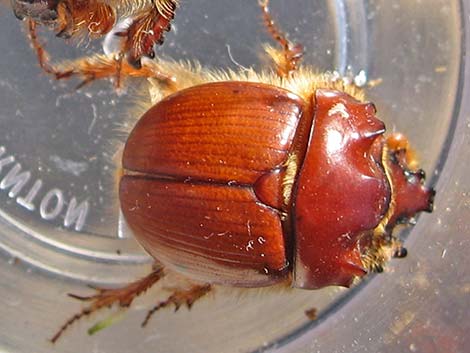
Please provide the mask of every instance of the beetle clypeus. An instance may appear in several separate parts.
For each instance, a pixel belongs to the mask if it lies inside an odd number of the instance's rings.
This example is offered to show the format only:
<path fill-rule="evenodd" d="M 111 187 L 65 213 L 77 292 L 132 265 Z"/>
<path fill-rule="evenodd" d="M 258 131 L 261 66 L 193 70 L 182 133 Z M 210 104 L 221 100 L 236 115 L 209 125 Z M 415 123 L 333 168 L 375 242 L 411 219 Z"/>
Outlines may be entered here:
<path fill-rule="evenodd" d="M 271 21 L 267 0 L 260 2 L 266 27 L 281 49 L 266 46 L 266 51 L 273 60 L 274 70 L 258 73 L 252 70 L 225 73 L 165 60 L 143 60 L 140 68 L 108 57 L 96 55 L 61 67 L 50 66 L 44 50 L 36 39 L 34 21 L 30 26 L 31 37 L 42 66 L 59 78 L 81 76 L 86 82 L 118 73 L 119 77 L 147 77 L 150 97 L 147 110 L 131 132 L 123 151 L 122 165 L 119 169 L 119 198 L 123 214 L 138 241 L 156 261 L 156 267 L 150 275 L 123 288 L 102 290 L 92 297 L 74 297 L 91 301 L 91 305 L 70 319 L 51 340 L 56 341 L 67 327 L 82 316 L 113 303 L 128 306 L 137 295 L 173 271 L 190 280 L 190 286 L 180 288 L 149 312 L 145 324 L 153 312 L 168 305 L 191 305 L 212 289 L 214 284 L 239 287 L 262 287 L 282 283 L 299 288 L 314 289 L 332 285 L 350 286 L 355 279 L 371 271 L 379 271 L 392 256 L 405 257 L 406 251 L 392 232 L 397 223 L 406 223 L 418 212 L 432 210 L 434 191 L 424 186 L 424 172 L 416 167 L 417 162 L 406 138 L 398 132 L 384 138 L 385 126 L 376 116 L 376 106 L 365 102 L 364 92 L 355 86 L 328 74 L 316 74 L 312 68 L 300 65 L 303 47 L 290 43 Z"/>

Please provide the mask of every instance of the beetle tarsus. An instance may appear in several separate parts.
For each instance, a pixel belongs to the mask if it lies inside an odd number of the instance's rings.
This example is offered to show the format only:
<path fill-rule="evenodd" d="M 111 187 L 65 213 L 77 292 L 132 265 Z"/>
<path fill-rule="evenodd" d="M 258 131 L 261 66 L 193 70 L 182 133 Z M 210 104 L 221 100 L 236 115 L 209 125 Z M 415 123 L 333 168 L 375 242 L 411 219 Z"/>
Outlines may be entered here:
<path fill-rule="evenodd" d="M 73 323 L 86 316 L 104 307 L 109 307 L 117 303 L 122 308 L 129 307 L 134 299 L 151 287 L 165 275 L 162 266 L 145 277 L 129 284 L 122 288 L 111 289 L 97 288 L 92 288 L 98 292 L 98 293 L 88 296 L 82 296 L 74 294 L 68 294 L 69 296 L 78 300 L 91 302 L 91 304 L 80 311 L 65 322 L 50 340 L 54 344 L 60 337 Z"/>
<path fill-rule="evenodd" d="M 189 289 L 183 290 L 177 289 L 165 300 L 160 302 L 148 311 L 147 315 L 141 325 L 143 328 L 147 325 L 150 319 L 156 311 L 172 304 L 175 306 L 175 311 L 179 310 L 182 305 L 186 305 L 188 309 L 191 309 L 192 305 L 198 300 L 210 292 L 212 288 L 210 284 L 205 284 L 203 285 L 192 285 Z"/>
<path fill-rule="evenodd" d="M 291 76 L 296 71 L 303 56 L 303 46 L 298 43 L 293 43 L 288 40 L 285 35 L 276 25 L 269 11 L 269 0 L 259 0 L 258 2 L 263 14 L 263 22 L 268 32 L 275 41 L 279 44 L 282 49 L 278 50 L 267 46 L 266 51 L 273 61 L 276 67 L 277 74 L 281 77 L 286 78 Z"/>
<path fill-rule="evenodd" d="M 84 308 L 81 312 L 76 314 L 66 321 L 56 333 L 50 340 L 52 343 L 56 343 L 57 341 L 66 330 L 76 321 L 77 321 L 83 317 L 89 315 L 92 311 L 88 308 Z"/>
<path fill-rule="evenodd" d="M 49 63 L 48 53 L 40 42 L 38 37 L 37 30 L 37 25 L 35 21 L 30 18 L 27 23 L 28 27 L 28 33 L 31 44 L 36 54 L 38 61 L 39 65 L 43 71 L 50 74 L 57 75 L 57 73 Z"/>

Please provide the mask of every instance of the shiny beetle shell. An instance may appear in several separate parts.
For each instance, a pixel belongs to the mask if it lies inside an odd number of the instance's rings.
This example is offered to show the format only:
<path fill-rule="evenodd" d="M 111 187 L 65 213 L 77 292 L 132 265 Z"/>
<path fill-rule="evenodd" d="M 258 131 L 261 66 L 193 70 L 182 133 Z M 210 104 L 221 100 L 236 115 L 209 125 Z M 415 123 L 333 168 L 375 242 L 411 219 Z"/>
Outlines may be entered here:
<path fill-rule="evenodd" d="M 332 285 L 349 286 L 356 276 L 362 276 L 369 270 L 368 257 L 377 250 L 376 233 L 388 234 L 399 217 L 409 217 L 422 210 L 429 210 L 432 202 L 432 192 L 423 187 L 421 173 L 409 171 L 398 150 L 388 148 L 384 135 L 385 125 L 375 117 L 375 107 L 369 103 L 363 103 L 341 91 L 329 89 L 316 89 L 307 100 L 283 88 L 263 83 L 227 81 L 201 84 L 176 92 L 155 105 L 140 119 L 127 140 L 123 154 L 123 176 L 120 181 L 120 200 L 123 213 L 136 238 L 149 253 L 166 267 L 201 282 L 247 287 L 261 287 L 288 280 L 292 286 L 311 289 Z"/>

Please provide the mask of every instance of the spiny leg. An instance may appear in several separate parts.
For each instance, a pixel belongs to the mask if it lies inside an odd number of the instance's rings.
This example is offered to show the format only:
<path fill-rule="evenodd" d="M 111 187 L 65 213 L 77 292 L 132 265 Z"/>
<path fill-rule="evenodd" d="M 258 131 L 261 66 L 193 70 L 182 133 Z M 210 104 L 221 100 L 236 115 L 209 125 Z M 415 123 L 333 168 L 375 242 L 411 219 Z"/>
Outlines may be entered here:
<path fill-rule="evenodd" d="M 189 310 L 196 301 L 201 298 L 213 289 L 210 284 L 204 284 L 202 285 L 193 285 L 187 289 L 180 289 L 176 288 L 173 293 L 165 300 L 160 302 L 156 305 L 150 310 L 148 312 L 146 317 L 142 323 L 142 327 L 145 327 L 148 323 L 153 314 L 157 311 L 172 304 L 175 306 L 175 311 L 177 311 L 182 305 L 186 305 Z"/>
<path fill-rule="evenodd" d="M 66 321 L 55 334 L 51 339 L 51 343 L 55 343 L 60 337 L 73 323 L 86 316 L 104 307 L 109 307 L 112 305 L 117 303 L 122 308 L 129 307 L 134 299 L 139 295 L 147 290 L 162 278 L 165 274 L 162 267 L 154 269 L 152 273 L 143 278 L 131 283 L 125 287 L 113 289 L 94 288 L 97 292 L 96 294 L 89 296 L 81 296 L 73 294 L 68 294 L 73 298 L 83 301 L 89 301 L 90 305 L 86 307 Z"/>
<path fill-rule="evenodd" d="M 178 3 L 178 0 L 153 0 L 148 7 L 144 8 L 133 16 L 132 22 L 127 29 L 115 34 L 125 37 L 122 48 L 122 52 L 126 54 L 127 59 L 130 64 L 136 67 L 140 67 L 142 57 L 155 58 L 154 45 L 163 45 L 165 32 L 171 31 L 171 23 L 174 18 Z"/>
<path fill-rule="evenodd" d="M 82 58 L 69 62 L 65 62 L 57 66 L 49 63 L 49 56 L 47 52 L 40 42 L 37 33 L 36 24 L 34 20 L 29 20 L 28 23 L 29 36 L 33 47 L 36 53 L 40 67 L 47 73 L 52 75 L 57 79 L 65 79 L 76 76 L 82 79 L 81 83 L 76 88 L 80 88 L 89 83 L 95 80 L 107 78 L 114 78 L 116 87 L 119 89 L 123 78 L 131 77 L 150 78 L 154 78 L 170 88 L 176 90 L 176 83 L 175 78 L 160 71 L 157 63 L 149 60 L 140 68 L 136 68 L 123 60 L 123 55 L 119 55 L 115 58 L 109 56 L 97 54 L 89 57 Z"/>
<path fill-rule="evenodd" d="M 38 37 L 37 28 L 37 24 L 35 20 L 29 19 L 27 23 L 28 23 L 28 33 L 31 44 L 36 54 L 38 61 L 39 65 L 43 71 L 49 74 L 55 75 L 57 79 L 61 78 L 62 76 L 67 75 L 67 73 L 58 71 L 51 66 L 49 62 L 49 56 L 47 52 L 40 42 Z"/>
<path fill-rule="evenodd" d="M 155 57 L 154 46 L 163 44 L 165 32 L 170 31 L 179 0 L 79 0 L 11 0 L 11 5 L 16 16 L 21 19 L 29 18 L 39 24 L 54 28 L 57 36 L 63 38 L 80 38 L 85 36 L 94 39 L 107 35 L 117 35 L 123 37 L 119 51 L 134 66 L 139 66 L 142 57 Z M 129 25 L 120 32 L 112 33 L 113 28 L 118 24 L 120 19 L 130 20 Z"/>
<path fill-rule="evenodd" d="M 301 44 L 297 43 L 291 43 L 276 25 L 269 11 L 269 0 L 259 0 L 258 2 L 263 14 L 263 18 L 264 24 L 268 32 L 271 36 L 280 46 L 281 50 L 270 47 L 266 47 L 265 49 L 269 55 L 270 55 L 276 66 L 276 71 L 280 77 L 289 77 L 296 71 L 303 56 L 303 48 Z"/>

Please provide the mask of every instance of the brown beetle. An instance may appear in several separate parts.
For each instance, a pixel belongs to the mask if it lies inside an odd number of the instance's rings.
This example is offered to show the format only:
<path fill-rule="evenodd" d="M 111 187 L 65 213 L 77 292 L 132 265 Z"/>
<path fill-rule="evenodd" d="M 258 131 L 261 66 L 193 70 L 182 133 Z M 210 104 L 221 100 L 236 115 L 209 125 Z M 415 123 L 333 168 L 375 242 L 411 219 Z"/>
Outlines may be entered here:
<path fill-rule="evenodd" d="M 164 99 L 147 111 L 130 134 L 123 153 L 123 176 L 120 182 L 120 198 L 122 211 L 136 237 L 146 250 L 166 267 L 201 282 L 256 288 L 288 280 L 293 287 L 313 289 L 331 285 L 349 286 L 354 279 L 386 261 L 382 252 L 392 244 L 391 231 L 398 219 L 406 219 L 423 210 L 431 211 L 433 193 L 422 186 L 423 171 L 409 171 L 403 150 L 392 147 L 393 134 L 388 141 L 382 136 L 385 130 L 383 123 L 375 117 L 375 106 L 361 102 L 335 87 L 312 77 L 310 89 L 303 93 L 264 83 L 228 81 L 207 83 L 182 90 Z"/>
<path fill-rule="evenodd" d="M 155 270 L 145 278 L 120 289 L 101 289 L 98 294 L 88 297 L 73 297 L 91 301 L 91 305 L 70 319 L 51 340 L 55 342 L 67 327 L 82 316 L 113 303 L 128 306 L 136 296 L 173 271 L 190 280 L 190 286 L 175 289 L 171 295 L 149 312 L 144 324 L 156 310 L 169 305 L 189 307 L 216 284 L 240 287 L 260 287 L 283 283 L 297 288 L 314 289 L 332 285 L 350 286 L 354 279 L 372 271 L 381 271 L 384 264 L 393 256 L 403 257 L 406 252 L 392 232 L 396 224 L 408 222 L 418 211 L 432 211 L 434 191 L 424 187 L 424 172 L 416 167 L 416 157 L 401 133 L 384 138 L 385 126 L 376 116 L 375 105 L 365 102 L 363 92 L 355 86 L 328 74 L 316 74 L 310 67 L 300 67 L 301 46 L 291 44 L 274 25 L 267 8 L 268 1 L 261 3 L 267 28 L 282 49 L 266 48 L 275 65 L 275 70 L 258 74 L 252 70 L 222 73 L 168 61 L 143 61 L 141 70 L 123 62 L 122 75 L 149 77 L 150 100 L 145 103 L 147 110 L 131 132 L 125 146 L 119 176 L 119 198 L 123 214 L 138 241 L 157 262 Z M 70 72 L 85 78 L 109 75 L 115 65 L 111 58 L 96 57 L 86 59 L 87 66 L 79 65 Z"/>

